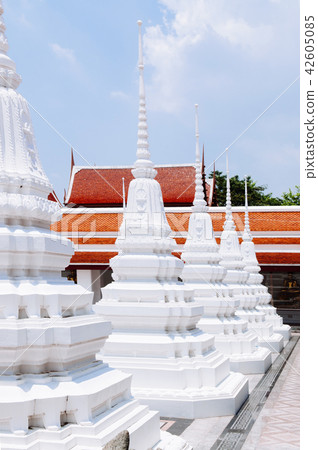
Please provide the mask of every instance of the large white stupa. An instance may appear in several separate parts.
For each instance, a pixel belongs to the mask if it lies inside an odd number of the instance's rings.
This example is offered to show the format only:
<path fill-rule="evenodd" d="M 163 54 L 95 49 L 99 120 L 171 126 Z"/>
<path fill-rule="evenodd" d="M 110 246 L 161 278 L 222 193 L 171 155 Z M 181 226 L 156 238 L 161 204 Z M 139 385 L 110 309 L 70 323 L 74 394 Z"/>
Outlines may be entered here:
<path fill-rule="evenodd" d="M 269 341 L 269 349 L 273 344 L 279 352 L 282 348 L 283 342 L 288 342 L 291 336 L 291 329 L 289 325 L 283 324 L 283 320 L 276 312 L 276 308 L 269 304 L 271 300 L 271 296 L 266 286 L 262 285 L 263 277 L 264 276 L 259 273 L 261 269 L 257 260 L 254 243 L 250 229 L 249 221 L 248 206 L 247 179 L 245 179 L 245 226 L 243 236 L 243 240 L 241 244 L 241 251 L 245 265 L 244 270 L 250 274 L 248 282 L 253 289 L 253 293 L 258 297 L 259 301 L 255 308 L 265 314 L 265 321 L 273 326 L 274 331 L 274 335 L 270 336 Z M 282 339 L 279 339 L 279 335 L 281 335 Z"/>
<path fill-rule="evenodd" d="M 27 102 L 16 90 L 21 80 L 16 71 L 15 63 L 7 56 L 8 43 L 5 35 L 5 26 L 2 19 L 3 9 L 0 0 L 0 449 L 5 450 L 31 450 L 101 449 L 121 431 L 128 430 L 130 436 L 131 448 L 146 450 L 158 445 L 162 448 L 188 448 L 183 440 L 179 446 L 165 446 L 160 443 L 159 413 L 151 411 L 132 397 L 130 392 L 131 376 L 111 368 L 105 363 L 96 360 L 95 356 L 111 331 L 111 324 L 92 312 L 93 293 L 60 277 L 61 271 L 69 262 L 74 248 L 69 240 L 50 232 L 51 217 L 58 209 L 57 203 L 47 200 L 52 187 L 40 164 Z M 166 440 L 175 441 L 171 436 Z"/>
<path fill-rule="evenodd" d="M 240 303 L 239 299 L 233 296 L 233 289 L 223 282 L 227 272 L 220 264 L 221 257 L 219 253 L 219 248 L 214 237 L 213 227 L 204 196 L 202 182 L 199 143 L 198 118 L 196 110 L 196 180 L 195 197 L 193 203 L 192 212 L 189 220 L 188 235 L 182 254 L 182 258 L 185 262 L 182 274 L 182 278 L 186 286 L 194 290 L 195 300 L 204 307 L 204 313 L 198 324 L 199 328 L 208 333 L 214 335 L 216 348 L 229 357 L 231 370 L 238 371 L 246 374 L 251 373 L 262 373 L 268 368 L 269 352 L 262 348 L 258 347 L 257 335 L 248 329 L 247 321 L 237 317 L 235 313 Z"/>
<path fill-rule="evenodd" d="M 232 214 L 230 186 L 228 158 L 228 149 L 226 152 L 227 178 L 226 211 L 226 216 L 220 244 L 221 265 L 227 269 L 227 273 L 224 282 L 228 284 L 234 291 L 234 296 L 240 301 L 239 306 L 236 311 L 237 316 L 247 321 L 249 330 L 255 333 L 258 339 L 258 345 L 265 348 L 269 347 L 272 352 L 280 351 L 281 347 L 280 337 L 273 333 L 273 326 L 265 321 L 265 314 L 255 308 L 260 300 L 254 293 L 253 288 L 249 282 L 249 273 L 243 268 L 247 265 L 243 260 L 238 236 Z"/>
<path fill-rule="evenodd" d="M 143 73 L 141 30 L 139 20 L 139 68 L 140 92 L 137 158 L 132 172 L 135 178 L 129 185 L 128 200 L 116 245 L 119 254 L 110 260 L 114 282 L 103 288 L 101 301 L 94 305 L 96 312 L 104 315 L 112 321 L 113 333 L 99 354 L 113 366 L 133 374 L 132 392 L 142 403 L 160 411 L 161 415 L 173 417 L 193 418 L 232 414 L 236 412 L 248 395 L 248 381 L 242 374 L 230 372 L 229 360 L 215 349 L 213 337 L 204 333 L 196 327 L 204 309 L 193 300 L 193 291 L 178 281 L 184 262 L 170 254 L 175 246 L 165 214 L 160 184 L 154 179 L 157 174 L 149 154 Z"/>

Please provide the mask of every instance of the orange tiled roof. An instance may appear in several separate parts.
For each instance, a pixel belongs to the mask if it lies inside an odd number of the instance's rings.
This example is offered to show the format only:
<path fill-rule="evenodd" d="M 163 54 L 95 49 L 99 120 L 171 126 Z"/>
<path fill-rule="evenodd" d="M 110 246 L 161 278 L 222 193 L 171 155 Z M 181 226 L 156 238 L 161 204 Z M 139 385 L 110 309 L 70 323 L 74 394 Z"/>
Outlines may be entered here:
<path fill-rule="evenodd" d="M 300 264 L 300 254 L 298 253 L 287 253 L 289 252 L 279 253 L 263 252 L 261 253 L 256 253 L 256 254 L 259 264 L 276 264 L 283 265 L 296 264 Z"/>
<path fill-rule="evenodd" d="M 51 201 L 60 203 L 60 202 L 54 190 L 51 192 L 50 192 L 47 198 L 47 199 Z"/>
<path fill-rule="evenodd" d="M 107 232 L 118 231 L 122 221 L 122 213 L 94 213 L 64 214 L 62 219 L 51 226 L 56 231 L 83 232 L 88 231 Z M 255 212 L 253 211 L 249 213 L 251 231 L 300 231 L 300 215 L 299 211 L 274 211 L 266 211 Z M 189 222 L 190 212 L 180 212 L 175 213 L 169 212 L 166 215 L 170 226 L 173 231 L 187 231 Z M 214 231 L 218 232 L 222 231 L 225 218 L 225 212 L 213 212 L 209 213 L 212 219 Z M 244 212 L 233 212 L 233 218 L 238 231 L 244 231 Z"/>
<path fill-rule="evenodd" d="M 115 252 L 76 252 L 73 256 L 71 260 L 70 264 L 76 264 L 80 263 L 87 264 L 108 264 L 110 259 L 118 254 Z"/>
<path fill-rule="evenodd" d="M 299 253 L 277 252 L 257 252 L 256 254 L 258 261 L 260 265 L 268 264 L 285 265 L 296 264 L 300 264 L 300 257 Z M 109 264 L 109 260 L 118 254 L 115 252 L 80 252 L 75 252 L 71 260 L 70 264 L 83 264 L 87 265 L 92 264 Z M 180 258 L 180 252 L 173 252 L 174 255 Z"/>
<path fill-rule="evenodd" d="M 95 213 L 90 214 L 84 213 L 86 214 L 64 214 L 61 220 L 53 224 L 52 227 L 53 230 L 59 232 L 65 232 L 67 231 L 75 233 L 78 232 L 104 231 L 105 232 L 118 231 L 122 221 L 122 213 L 114 213 L 108 214 L 99 213 L 95 214 Z"/>
<path fill-rule="evenodd" d="M 257 212 L 249 212 L 250 230 L 255 231 L 299 231 L 300 225 L 299 211 L 271 211 L 267 212 L 263 211 Z M 188 224 L 191 213 L 189 212 L 182 213 L 168 213 L 166 214 L 170 227 L 175 231 L 182 231 L 188 229 Z M 213 212 L 209 213 L 211 217 L 214 231 L 222 231 L 225 218 L 225 212 Z M 244 231 L 244 212 L 233 212 L 233 219 L 238 231 Z"/>
<path fill-rule="evenodd" d="M 52 229 L 72 234 L 72 239 L 75 245 L 88 245 L 75 253 L 70 264 L 77 264 L 82 265 L 97 264 L 108 265 L 109 259 L 117 254 L 112 246 L 107 252 L 102 248 L 93 247 L 90 251 L 86 251 L 90 245 L 107 246 L 115 244 L 116 236 L 122 221 L 122 213 L 112 213 L 96 212 L 93 209 L 92 213 L 64 214 L 61 220 L 52 225 Z M 249 215 L 252 234 L 256 232 L 286 232 L 287 235 L 254 237 L 254 244 L 264 246 L 261 252 L 256 252 L 260 265 L 281 265 L 300 264 L 300 252 L 282 251 L 279 247 L 277 252 L 272 251 L 274 245 L 299 245 L 300 237 L 291 235 L 288 233 L 300 231 L 300 211 L 282 211 L 274 207 L 269 211 L 251 211 Z M 187 232 L 190 213 L 189 211 L 175 213 L 171 212 L 166 213 L 168 221 L 173 231 Z M 212 211 L 211 215 L 214 229 L 218 234 L 222 231 L 225 218 L 225 212 Z M 243 232 L 244 224 L 244 212 L 233 212 L 233 216 L 237 229 Z M 176 238 L 177 244 L 185 244 L 185 237 L 180 236 Z M 110 237 L 106 236 L 93 235 L 96 233 L 110 233 Z M 77 236 L 76 233 L 87 233 L 87 236 Z M 180 252 L 175 252 L 176 256 L 180 257 Z M 219 244 L 220 240 L 218 236 L 216 239 Z M 265 250 L 268 245 L 268 251 Z"/>
<path fill-rule="evenodd" d="M 133 178 L 131 171 L 132 168 L 83 168 L 77 169 L 74 166 L 73 171 L 74 175 L 71 179 L 70 192 L 69 198 L 66 204 L 87 205 L 104 205 L 121 206 L 123 201 L 122 196 L 122 178 L 125 177 L 125 190 L 127 199 L 129 183 Z M 191 165 L 183 166 L 155 167 L 158 173 L 156 179 L 161 186 L 163 197 L 164 205 L 191 205 L 194 199 L 195 187 L 195 168 Z M 207 196 L 209 193 L 209 185 L 207 185 Z"/>

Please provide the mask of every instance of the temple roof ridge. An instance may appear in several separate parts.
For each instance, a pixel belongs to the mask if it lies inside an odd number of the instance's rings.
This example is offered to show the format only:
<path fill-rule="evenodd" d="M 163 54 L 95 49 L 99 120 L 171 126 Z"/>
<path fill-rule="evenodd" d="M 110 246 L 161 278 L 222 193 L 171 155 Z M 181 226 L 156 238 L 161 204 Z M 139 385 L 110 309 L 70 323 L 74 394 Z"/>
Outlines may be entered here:
<path fill-rule="evenodd" d="M 111 165 L 103 166 L 105 165 L 95 166 L 83 166 L 75 164 L 74 163 L 74 167 L 78 170 L 83 170 L 81 169 L 89 170 L 110 169 L 131 169 L 133 168 L 133 164 L 127 165 L 115 165 L 109 166 Z M 160 163 L 153 165 L 158 168 L 164 167 L 166 168 L 173 167 L 195 167 L 195 163 L 191 162 L 192 163 L 182 163 L 178 164 L 178 163 L 173 164 L 165 163 Z"/>

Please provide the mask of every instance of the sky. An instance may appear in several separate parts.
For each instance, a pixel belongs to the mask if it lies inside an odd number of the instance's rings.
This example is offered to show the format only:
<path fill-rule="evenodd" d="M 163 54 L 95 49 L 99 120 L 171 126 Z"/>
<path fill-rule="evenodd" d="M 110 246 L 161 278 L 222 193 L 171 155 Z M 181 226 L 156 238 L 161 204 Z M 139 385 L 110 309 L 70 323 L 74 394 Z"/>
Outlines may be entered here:
<path fill-rule="evenodd" d="M 211 171 L 213 162 L 299 75 L 299 0 L 89 0 L 3 0 L 4 15 L 9 43 L 9 54 L 16 64 L 23 81 L 18 90 L 29 102 L 38 149 L 43 166 L 60 199 L 68 186 L 70 173 L 70 146 L 74 147 L 75 165 L 94 166 L 132 165 L 136 158 L 138 99 L 138 18 L 143 21 L 145 77 L 149 140 L 152 160 L 156 164 L 192 163 L 195 158 L 195 103 L 199 104 L 200 145 L 204 144 L 207 173 Z M 260 184 L 269 186 L 267 190 L 277 196 L 299 184 L 299 79 L 229 149 L 230 175 L 249 175 Z M 225 171 L 225 155 L 216 161 L 216 170 Z"/>

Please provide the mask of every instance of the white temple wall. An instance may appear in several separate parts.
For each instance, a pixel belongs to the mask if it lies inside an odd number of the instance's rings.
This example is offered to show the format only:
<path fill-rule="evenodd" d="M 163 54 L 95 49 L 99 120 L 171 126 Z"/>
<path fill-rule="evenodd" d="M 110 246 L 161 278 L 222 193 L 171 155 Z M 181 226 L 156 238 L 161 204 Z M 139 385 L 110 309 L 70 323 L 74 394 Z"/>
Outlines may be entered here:
<path fill-rule="evenodd" d="M 81 269 L 76 270 L 77 280 L 77 284 L 79 284 L 88 290 L 93 291 L 94 293 L 93 303 L 98 302 L 102 296 L 101 292 L 101 288 L 112 282 L 111 274 L 112 270 L 109 268 L 104 270 L 97 269 L 93 270 L 87 269 L 83 270 Z"/>
<path fill-rule="evenodd" d="M 100 279 L 101 271 L 99 270 L 77 270 L 77 283 L 84 287 L 86 289 L 90 291 L 93 291 L 94 293 L 93 303 L 96 303 L 101 297 L 101 286 Z"/>

